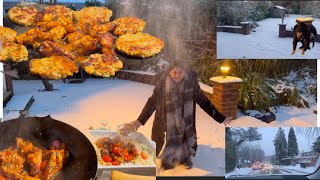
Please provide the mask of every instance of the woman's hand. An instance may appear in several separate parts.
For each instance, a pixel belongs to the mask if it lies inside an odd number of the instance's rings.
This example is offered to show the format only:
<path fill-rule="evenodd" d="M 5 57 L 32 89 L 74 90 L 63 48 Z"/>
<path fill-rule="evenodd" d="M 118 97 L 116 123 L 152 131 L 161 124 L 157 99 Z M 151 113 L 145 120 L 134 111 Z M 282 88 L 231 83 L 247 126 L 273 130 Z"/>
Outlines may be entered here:
<path fill-rule="evenodd" d="M 138 129 L 141 125 L 142 125 L 140 121 L 136 120 L 134 121 L 132 121 L 131 124 L 133 124 L 136 128 L 137 131 Z"/>
<path fill-rule="evenodd" d="M 226 117 L 224 121 L 223 122 L 223 123 L 225 126 L 230 125 L 231 121 L 235 118 L 231 117 Z"/>

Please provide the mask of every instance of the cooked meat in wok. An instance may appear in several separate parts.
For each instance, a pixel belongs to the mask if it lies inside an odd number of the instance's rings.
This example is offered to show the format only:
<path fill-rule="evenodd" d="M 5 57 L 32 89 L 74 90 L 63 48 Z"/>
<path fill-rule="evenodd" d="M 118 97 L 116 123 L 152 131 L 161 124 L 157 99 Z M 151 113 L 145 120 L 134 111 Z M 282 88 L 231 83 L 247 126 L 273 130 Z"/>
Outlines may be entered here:
<path fill-rule="evenodd" d="M 9 179 L 18 180 L 49 180 L 53 178 L 61 170 L 69 155 L 66 146 L 61 146 L 59 150 L 55 147 L 51 147 L 48 149 L 46 149 L 35 146 L 30 142 L 24 140 L 20 138 L 16 138 L 16 147 L 10 147 L 0 152 L 0 179 L 3 180 Z"/>

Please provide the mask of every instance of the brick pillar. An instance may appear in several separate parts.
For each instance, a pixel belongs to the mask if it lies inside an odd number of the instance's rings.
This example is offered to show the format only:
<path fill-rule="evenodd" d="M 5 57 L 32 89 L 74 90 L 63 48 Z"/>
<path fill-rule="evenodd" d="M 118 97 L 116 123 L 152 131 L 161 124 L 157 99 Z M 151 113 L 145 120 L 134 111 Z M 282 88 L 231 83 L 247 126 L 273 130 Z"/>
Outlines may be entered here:
<path fill-rule="evenodd" d="M 286 24 L 278 24 L 279 26 L 279 37 L 281 38 L 285 38 L 287 33 L 286 32 Z"/>
<path fill-rule="evenodd" d="M 221 77 L 213 77 L 210 79 L 213 83 L 213 103 L 214 105 L 223 115 L 228 117 L 228 116 L 236 118 L 237 116 L 237 108 L 238 92 L 242 79 L 236 77 L 228 76 L 225 78 Z"/>
<path fill-rule="evenodd" d="M 246 35 L 250 34 L 250 23 L 248 22 L 241 22 L 240 25 L 241 23 L 242 30 L 242 34 Z"/>

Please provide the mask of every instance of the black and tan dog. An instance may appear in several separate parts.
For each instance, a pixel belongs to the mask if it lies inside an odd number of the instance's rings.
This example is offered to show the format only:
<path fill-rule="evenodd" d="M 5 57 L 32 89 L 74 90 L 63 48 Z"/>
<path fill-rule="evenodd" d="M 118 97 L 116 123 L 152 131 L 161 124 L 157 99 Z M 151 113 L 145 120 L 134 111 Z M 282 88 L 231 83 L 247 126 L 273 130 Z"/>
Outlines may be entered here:
<path fill-rule="evenodd" d="M 304 55 L 306 50 L 309 49 L 310 51 L 310 43 L 312 43 L 312 48 L 314 47 L 316 39 L 317 34 L 317 30 L 316 29 L 312 24 L 313 19 L 311 18 L 301 18 L 297 19 L 297 23 L 294 27 L 293 49 L 293 50 L 291 54 L 294 54 L 296 50 L 297 43 L 300 42 L 302 43 L 302 46 L 298 49 L 302 49 L 302 53 L 300 54 Z"/>
<path fill-rule="evenodd" d="M 302 49 L 302 53 L 300 54 L 304 55 L 305 51 L 308 49 L 310 49 L 310 35 L 308 30 L 308 26 L 305 24 L 301 22 L 298 22 L 294 27 L 293 47 L 293 50 L 291 54 L 294 54 L 296 50 L 297 44 L 299 42 L 303 43 L 302 44 L 302 46 L 298 49 Z"/>

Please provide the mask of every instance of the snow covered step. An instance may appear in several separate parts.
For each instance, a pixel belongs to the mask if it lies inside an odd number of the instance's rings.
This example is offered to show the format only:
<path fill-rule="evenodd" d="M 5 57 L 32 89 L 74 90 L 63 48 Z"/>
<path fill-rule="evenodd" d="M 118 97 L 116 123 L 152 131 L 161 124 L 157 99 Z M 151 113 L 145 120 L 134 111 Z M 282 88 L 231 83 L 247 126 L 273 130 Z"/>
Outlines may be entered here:
<path fill-rule="evenodd" d="M 4 110 L 9 111 L 19 111 L 26 110 L 30 107 L 34 100 L 33 95 L 31 94 L 27 94 L 23 95 L 14 95 L 8 103 L 4 109 Z"/>
<path fill-rule="evenodd" d="M 21 114 L 20 115 L 20 111 L 8 111 L 4 110 L 3 121 L 5 121 L 13 119 L 19 118 Z"/>

